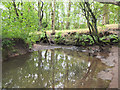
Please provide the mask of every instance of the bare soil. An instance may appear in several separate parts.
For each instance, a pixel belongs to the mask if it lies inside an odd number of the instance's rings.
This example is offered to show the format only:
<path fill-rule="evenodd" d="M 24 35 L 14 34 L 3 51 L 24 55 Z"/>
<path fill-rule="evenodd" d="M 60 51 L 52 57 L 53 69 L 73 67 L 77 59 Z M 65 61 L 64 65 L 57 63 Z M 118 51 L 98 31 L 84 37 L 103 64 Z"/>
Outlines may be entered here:
<path fill-rule="evenodd" d="M 16 38 L 14 39 L 9 39 L 10 41 L 14 41 L 13 45 L 14 44 L 13 46 L 6 47 L 8 46 L 3 46 L 2 53 L 2 61 L 8 60 L 8 58 L 17 56 L 25 54 L 29 52 L 29 47 L 28 46 L 24 41 L 24 40 Z"/>
<path fill-rule="evenodd" d="M 111 81 L 109 87 L 110 88 L 118 88 L 118 47 L 113 46 L 110 50 L 109 57 L 105 59 L 101 59 L 102 62 L 107 65 L 111 67 L 110 69 L 105 69 L 107 70 L 101 71 L 98 75 L 98 77 L 104 80 L 110 80 Z"/>

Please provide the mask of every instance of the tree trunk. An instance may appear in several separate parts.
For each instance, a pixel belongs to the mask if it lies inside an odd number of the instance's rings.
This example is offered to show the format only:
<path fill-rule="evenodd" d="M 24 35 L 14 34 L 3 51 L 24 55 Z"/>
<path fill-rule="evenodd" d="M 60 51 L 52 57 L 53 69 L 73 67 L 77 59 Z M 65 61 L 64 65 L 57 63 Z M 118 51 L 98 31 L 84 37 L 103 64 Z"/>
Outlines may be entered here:
<path fill-rule="evenodd" d="M 67 18 L 69 19 L 70 15 L 71 5 L 71 0 L 69 0 L 69 6 Z M 70 24 L 69 20 L 67 20 L 66 29 L 69 29 Z"/>
<path fill-rule="evenodd" d="M 120 1 L 118 0 L 107 0 L 109 1 L 106 0 L 106 3 L 105 0 L 93 0 L 104 4 L 111 4 L 115 5 L 120 6 Z"/>
<path fill-rule="evenodd" d="M 54 0 L 53 4 L 52 17 L 52 35 L 56 34 L 55 33 L 55 0 Z"/>
<path fill-rule="evenodd" d="M 87 2 L 83 2 L 81 3 L 80 4 L 80 8 L 81 6 L 83 13 L 84 11 L 84 15 L 87 21 L 87 23 L 89 30 L 91 36 L 96 44 L 99 44 L 99 39 L 97 27 L 97 20 L 95 16 L 95 15 L 90 7 L 90 4 Z M 96 36 L 96 40 L 95 38 Z M 94 38 L 94 36 L 95 36 L 95 37 Z"/>
<path fill-rule="evenodd" d="M 57 17 L 58 23 L 57 21 L 58 25 L 57 29 L 59 30 L 59 3 L 57 6 Z"/>
<path fill-rule="evenodd" d="M 38 1 L 38 15 L 39 21 L 38 19 L 39 23 L 39 27 L 41 27 L 40 19 L 41 15 L 40 17 L 41 13 L 40 8 L 40 1 Z"/>
<path fill-rule="evenodd" d="M 63 16 L 61 23 L 61 28 L 63 31 L 65 24 L 64 18 L 65 16 L 65 12 L 64 3 L 62 1 L 62 7 L 61 5 L 62 9 L 62 18 Z"/>
<path fill-rule="evenodd" d="M 51 28 L 53 31 L 53 12 L 52 1 L 50 5 L 51 7 L 51 19 L 52 21 Z"/>
<path fill-rule="evenodd" d="M 43 14 L 43 9 L 42 11 L 43 7 L 43 2 L 42 1 L 38 1 L 38 15 L 39 21 L 39 25 L 40 29 L 39 27 L 40 30 L 42 28 L 42 24 Z M 42 3 L 42 6 L 40 8 L 40 4 Z"/>
<path fill-rule="evenodd" d="M 103 8 L 103 25 L 108 24 L 109 24 L 109 5 L 105 4 Z"/>

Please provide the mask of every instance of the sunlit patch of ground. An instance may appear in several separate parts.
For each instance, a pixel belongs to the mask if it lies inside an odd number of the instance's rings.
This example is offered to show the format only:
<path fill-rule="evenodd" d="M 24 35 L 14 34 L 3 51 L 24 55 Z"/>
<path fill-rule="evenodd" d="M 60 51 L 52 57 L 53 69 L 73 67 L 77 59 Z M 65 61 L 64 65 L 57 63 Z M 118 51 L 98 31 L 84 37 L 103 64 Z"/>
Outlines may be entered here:
<path fill-rule="evenodd" d="M 108 24 L 104 26 L 98 26 L 98 30 L 99 32 L 108 31 L 110 29 L 118 29 L 119 28 L 118 24 Z M 56 34 L 57 32 L 61 32 L 65 34 L 69 32 L 73 32 L 84 33 L 89 32 L 89 29 L 87 28 L 83 28 L 85 29 L 79 29 L 65 30 L 55 30 Z M 52 32 L 52 30 L 46 30 L 46 31 L 49 36 Z M 37 34 L 41 34 L 41 31 L 36 31 L 38 32 L 34 32 Z"/>

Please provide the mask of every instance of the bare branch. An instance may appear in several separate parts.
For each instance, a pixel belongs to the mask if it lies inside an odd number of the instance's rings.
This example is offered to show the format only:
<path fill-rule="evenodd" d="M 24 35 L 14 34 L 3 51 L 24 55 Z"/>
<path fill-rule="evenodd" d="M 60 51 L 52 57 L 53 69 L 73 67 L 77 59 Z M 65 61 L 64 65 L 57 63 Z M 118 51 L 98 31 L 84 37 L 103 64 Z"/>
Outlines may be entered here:
<path fill-rule="evenodd" d="M 120 1 L 110 0 L 103 0 L 105 1 L 99 0 L 93 0 L 104 4 L 111 4 L 115 5 L 120 6 Z"/>

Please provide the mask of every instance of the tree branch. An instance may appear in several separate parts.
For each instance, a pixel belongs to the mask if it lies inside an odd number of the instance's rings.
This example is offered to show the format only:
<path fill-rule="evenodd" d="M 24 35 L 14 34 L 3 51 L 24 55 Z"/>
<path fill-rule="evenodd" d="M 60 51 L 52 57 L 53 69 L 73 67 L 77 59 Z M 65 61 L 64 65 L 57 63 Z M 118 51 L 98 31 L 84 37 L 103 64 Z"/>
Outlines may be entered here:
<path fill-rule="evenodd" d="M 18 18 L 19 16 L 19 14 L 18 14 L 15 2 L 15 0 L 12 0 L 13 2 L 14 9 L 17 16 Z"/>
<path fill-rule="evenodd" d="M 103 0 L 105 1 L 99 0 L 93 0 L 104 4 L 111 4 L 115 5 L 120 6 L 120 1 L 110 0 Z"/>
<path fill-rule="evenodd" d="M 41 0 L 42 4 L 41 9 L 41 15 L 42 13 L 40 20 L 41 21 L 42 20 L 44 15 L 43 14 L 43 9 L 42 11 L 43 7 L 43 2 Z"/>

